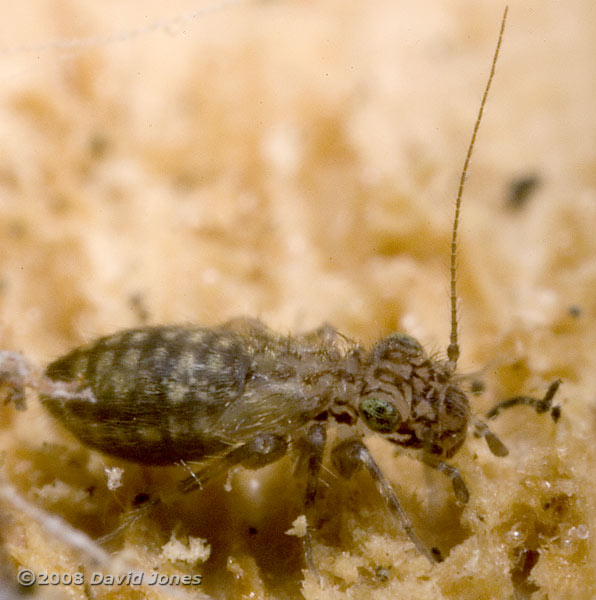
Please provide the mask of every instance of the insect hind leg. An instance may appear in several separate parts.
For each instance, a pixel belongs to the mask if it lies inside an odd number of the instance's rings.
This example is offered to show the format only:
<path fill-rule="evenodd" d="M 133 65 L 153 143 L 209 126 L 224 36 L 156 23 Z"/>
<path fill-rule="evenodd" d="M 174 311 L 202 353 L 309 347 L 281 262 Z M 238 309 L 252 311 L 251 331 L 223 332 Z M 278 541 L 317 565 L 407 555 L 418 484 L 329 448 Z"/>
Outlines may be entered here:
<path fill-rule="evenodd" d="M 214 460 L 204 468 L 194 472 L 188 477 L 179 482 L 177 493 L 189 493 L 201 488 L 211 480 L 223 474 L 231 468 L 239 464 L 250 469 L 257 469 L 277 460 L 285 454 L 287 449 L 287 442 L 284 437 L 273 434 L 263 434 L 257 436 L 248 443 L 233 449 L 224 456 Z M 100 544 L 108 543 L 114 539 L 140 518 L 148 514 L 165 501 L 167 503 L 170 498 L 162 499 L 156 497 L 149 500 L 126 516 L 122 524 L 113 531 L 97 540 Z M 185 462 L 180 462 L 186 466 Z"/>
<path fill-rule="evenodd" d="M 375 482 L 377 488 L 393 514 L 399 521 L 403 529 L 419 551 L 433 564 L 439 561 L 437 556 L 430 551 L 414 531 L 412 524 L 395 493 L 393 489 L 380 470 L 367 447 L 359 439 L 348 439 L 335 446 L 332 452 L 333 463 L 338 472 L 345 478 L 349 478 L 363 466 Z"/>

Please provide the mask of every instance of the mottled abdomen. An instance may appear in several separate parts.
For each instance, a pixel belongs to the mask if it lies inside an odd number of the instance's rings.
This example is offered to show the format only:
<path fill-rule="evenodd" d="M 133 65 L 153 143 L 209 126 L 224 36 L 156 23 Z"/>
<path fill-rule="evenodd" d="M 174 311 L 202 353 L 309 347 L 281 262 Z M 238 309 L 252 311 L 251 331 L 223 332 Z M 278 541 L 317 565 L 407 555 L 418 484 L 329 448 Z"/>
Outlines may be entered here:
<path fill-rule="evenodd" d="M 234 332 L 214 329 L 167 326 L 124 331 L 98 340 L 90 345 L 76 349 L 47 366 L 46 376 L 53 381 L 73 382 L 72 391 L 52 393 L 42 396 L 42 403 L 83 442 L 102 451 L 131 461 L 149 464 L 171 464 L 179 460 L 196 460 L 218 454 L 231 443 L 217 435 L 217 420 L 222 410 L 242 394 L 251 364 L 251 358 Z"/>

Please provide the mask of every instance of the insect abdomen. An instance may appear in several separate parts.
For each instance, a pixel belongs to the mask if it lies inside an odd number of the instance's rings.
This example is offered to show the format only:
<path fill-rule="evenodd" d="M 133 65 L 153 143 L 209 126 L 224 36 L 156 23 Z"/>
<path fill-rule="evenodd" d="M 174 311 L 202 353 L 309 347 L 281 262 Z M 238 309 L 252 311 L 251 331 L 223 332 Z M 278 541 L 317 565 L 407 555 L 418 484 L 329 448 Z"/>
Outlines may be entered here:
<path fill-rule="evenodd" d="M 66 392 L 42 396 L 42 402 L 69 429 L 85 443 L 103 452 L 136 462 L 151 464 L 170 464 L 180 460 L 198 459 L 217 454 L 227 445 L 218 435 L 213 426 L 222 410 L 242 394 L 252 360 L 236 334 L 212 329 L 171 326 L 130 330 L 102 338 L 90 345 L 75 350 L 50 364 L 45 371 L 50 380 L 67 382 Z"/>

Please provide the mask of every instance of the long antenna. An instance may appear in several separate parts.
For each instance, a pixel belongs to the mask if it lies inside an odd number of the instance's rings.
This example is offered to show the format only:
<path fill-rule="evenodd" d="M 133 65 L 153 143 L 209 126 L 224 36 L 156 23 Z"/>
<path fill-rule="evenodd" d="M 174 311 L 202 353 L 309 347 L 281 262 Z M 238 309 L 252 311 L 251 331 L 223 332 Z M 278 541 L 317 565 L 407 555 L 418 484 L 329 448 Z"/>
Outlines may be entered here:
<path fill-rule="evenodd" d="M 460 178 L 457 196 L 450 250 L 450 301 L 451 323 L 450 343 L 447 350 L 449 368 L 453 373 L 456 368 L 460 352 L 458 341 L 457 326 L 458 322 L 457 309 L 456 274 L 457 260 L 457 239 L 460 216 L 461 202 L 468 169 L 485 106 L 494 75 L 505 28 L 508 6 L 506 6 L 502 17 L 500 30 L 488 80 L 484 92 L 463 167 Z"/>

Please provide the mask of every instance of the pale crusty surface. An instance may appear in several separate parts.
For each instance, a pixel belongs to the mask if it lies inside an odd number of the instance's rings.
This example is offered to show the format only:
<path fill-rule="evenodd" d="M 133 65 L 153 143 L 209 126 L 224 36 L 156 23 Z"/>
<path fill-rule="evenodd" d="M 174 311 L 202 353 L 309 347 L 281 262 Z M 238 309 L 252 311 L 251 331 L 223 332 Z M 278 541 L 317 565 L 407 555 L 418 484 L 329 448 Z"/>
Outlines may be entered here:
<path fill-rule="evenodd" d="M 407 330 L 432 351 L 444 351 L 448 338 L 448 245 L 457 180 L 489 67 L 503 6 L 492 1 L 358 1 L 197 3 L 191 1 L 116 3 L 58 1 L 4 6 L 0 82 L 0 348 L 21 351 L 41 365 L 94 337 L 145 323 L 191 322 L 209 326 L 239 315 L 257 316 L 279 331 L 304 331 L 326 322 L 369 344 L 393 330 Z M 197 590 L 216 598 L 474 598 L 591 599 L 596 596 L 595 365 L 596 271 L 596 110 L 596 13 L 592 0 L 514 2 L 502 52 L 467 184 L 459 256 L 461 373 L 477 373 L 487 390 L 472 402 L 478 414 L 508 395 L 542 394 L 553 378 L 562 377 L 560 423 L 518 407 L 492 425 L 511 451 L 507 458 L 496 458 L 473 436 L 454 459 L 471 492 L 469 505 L 458 508 L 448 482 L 374 440 L 369 443 L 423 539 L 444 549 L 446 561 L 432 568 L 395 524 L 364 474 L 348 487 L 326 472 L 314 552 L 322 582 L 302 569 L 297 537 L 284 534 L 301 513 L 287 460 L 268 467 L 255 488 L 251 473 L 242 472 L 142 517 L 106 548 L 114 558 L 98 566 L 77 546 L 76 529 L 94 539 L 116 529 L 137 494 L 167 495 L 186 470 L 141 468 L 91 452 L 63 431 L 31 396 L 27 412 L 0 406 L 2 575 L 11 579 L 19 567 L 58 573 L 130 570 L 164 574 L 203 574 L 201 587 L 63 586 L 40 591 L 57 598 L 145 598 L 198 597 Z M 509 202 L 512 183 L 530 175 L 540 182 L 520 207 Z M 74 528 L 50 533 L 46 521 L 57 514 Z M 191 18 L 175 19 L 211 5 L 221 9 Z"/>

